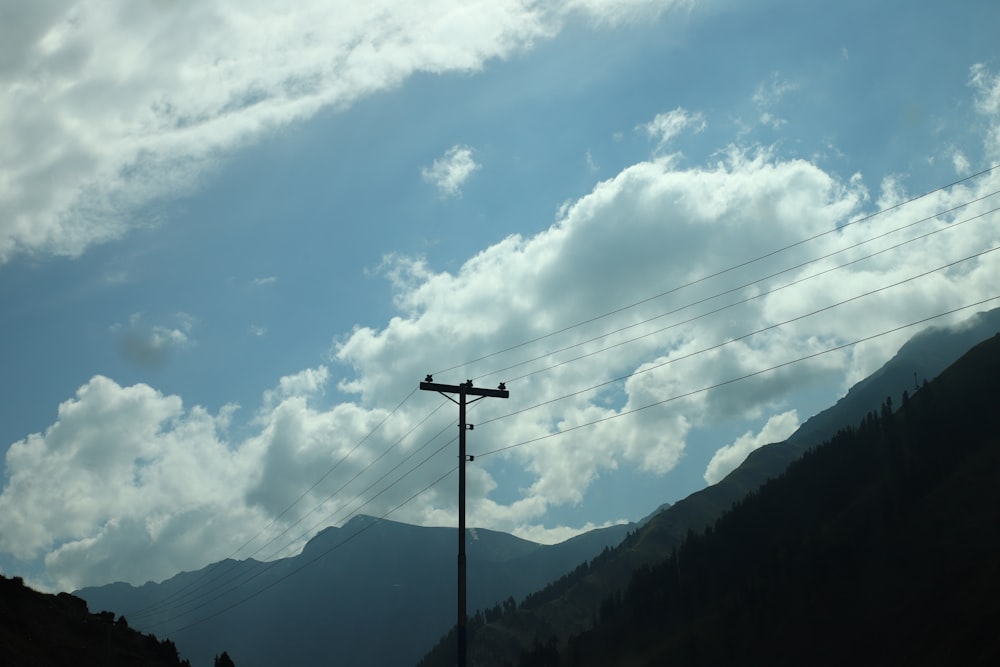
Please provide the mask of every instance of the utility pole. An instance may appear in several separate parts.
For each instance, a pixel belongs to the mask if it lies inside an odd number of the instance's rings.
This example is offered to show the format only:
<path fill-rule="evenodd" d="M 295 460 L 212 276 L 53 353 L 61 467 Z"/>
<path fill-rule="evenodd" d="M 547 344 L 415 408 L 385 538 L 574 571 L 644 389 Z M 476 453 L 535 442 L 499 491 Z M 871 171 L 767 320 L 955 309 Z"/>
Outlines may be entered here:
<path fill-rule="evenodd" d="M 458 667 L 467 667 L 467 623 L 466 600 L 466 548 L 465 505 L 466 496 L 465 479 L 465 465 L 467 460 L 471 461 L 475 458 L 466 456 L 466 430 L 473 430 L 474 425 L 466 423 L 466 405 L 486 397 L 509 398 L 509 392 L 502 382 L 497 389 L 475 388 L 471 379 L 460 385 L 449 385 L 434 383 L 432 377 L 429 373 L 419 386 L 420 390 L 435 391 L 441 394 L 459 406 L 459 438 L 458 545 L 457 575 L 458 579 L 457 641 Z M 457 401 L 449 395 L 458 394 L 459 398 Z M 477 396 L 471 401 L 467 400 L 467 396 Z"/>

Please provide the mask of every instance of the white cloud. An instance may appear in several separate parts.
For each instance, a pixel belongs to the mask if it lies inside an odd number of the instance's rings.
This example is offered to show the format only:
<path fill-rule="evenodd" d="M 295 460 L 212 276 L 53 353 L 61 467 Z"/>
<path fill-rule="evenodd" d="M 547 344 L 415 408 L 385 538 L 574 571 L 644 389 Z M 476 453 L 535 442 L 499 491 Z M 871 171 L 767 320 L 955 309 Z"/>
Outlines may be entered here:
<path fill-rule="evenodd" d="M 586 532 L 603 528 L 629 523 L 625 518 L 617 521 L 612 521 L 599 524 L 588 522 L 581 526 L 574 528 L 562 526 L 551 528 L 535 525 L 529 525 L 522 528 L 516 528 L 511 532 L 520 538 L 543 544 L 558 544 Z"/>
<path fill-rule="evenodd" d="M 775 115 L 772 110 L 782 101 L 786 94 L 797 89 L 797 85 L 789 81 L 781 79 L 778 74 L 774 73 L 769 81 L 759 83 L 751 99 L 760 111 L 759 122 L 763 125 L 776 129 L 785 125 L 787 121 Z"/>
<path fill-rule="evenodd" d="M 799 427 L 799 419 L 795 409 L 784 413 L 772 416 L 756 435 L 749 431 L 745 433 L 730 445 L 723 447 L 716 451 L 709 463 L 704 474 L 704 480 L 710 484 L 718 482 L 741 464 L 751 452 L 767 444 L 781 442 L 788 438 Z"/>
<path fill-rule="evenodd" d="M 263 399 L 269 410 L 258 413 L 256 433 L 239 442 L 228 440 L 228 431 L 236 405 L 225 406 L 216 416 L 197 406 L 185 409 L 179 396 L 167 396 L 142 383 L 128 388 L 97 375 L 59 407 L 58 418 L 44 433 L 37 433 L 11 445 L 6 456 L 7 482 L 0 496 L 0 549 L 26 561 L 43 555 L 48 586 L 68 591 L 86 584 L 121 580 L 139 584 L 227 557 L 303 494 L 302 479 L 314 480 L 354 446 L 385 414 L 376 409 L 362 413 L 346 404 L 324 412 L 311 406 L 329 376 L 322 366 L 283 378 Z M 310 516 L 330 486 L 319 486 L 296 507 L 283 515 L 249 547 L 266 547 L 257 557 L 270 558 L 296 551 L 315 530 L 315 524 L 346 503 L 341 499 Z M 342 465 L 342 476 L 355 475 L 369 460 L 362 452 Z M 268 541 L 290 527 L 294 528 L 270 546 Z"/>
<path fill-rule="evenodd" d="M 970 68 L 970 84 L 975 92 L 975 100 L 976 110 L 988 119 L 990 128 L 986 141 L 987 158 L 994 161 L 1000 159 L 1000 74 L 993 73 L 984 64 L 976 64 Z"/>
<path fill-rule="evenodd" d="M 448 149 L 442 157 L 434 161 L 431 166 L 423 168 L 421 172 L 424 181 L 436 187 L 442 195 L 447 197 L 459 195 L 463 185 L 473 172 L 481 167 L 474 161 L 472 149 L 466 146 L 455 145 Z"/>
<path fill-rule="evenodd" d="M 681 108 L 677 108 L 671 111 L 659 114 L 651 121 L 638 127 L 646 132 L 649 137 L 657 141 L 657 148 L 661 149 L 685 129 L 692 128 L 695 133 L 704 131 L 706 123 L 701 113 L 691 113 Z"/>
<path fill-rule="evenodd" d="M 635 22 L 641 20 L 651 20 L 669 9 L 688 9 L 694 6 L 696 0 L 664 0 L 660 2 L 649 2 L 645 0 L 568 0 L 565 4 L 568 9 L 581 11 L 598 23 L 616 25 Z"/>
<path fill-rule="evenodd" d="M 952 154 L 952 160 L 956 173 L 961 176 L 966 176 L 972 173 L 971 165 L 968 159 L 962 151 L 956 149 Z"/>
<path fill-rule="evenodd" d="M 7 483 L 0 497 L 0 549 L 26 560 L 44 552 L 47 572 L 55 584 L 67 590 L 85 582 L 114 577 L 141 583 L 150 576 L 164 576 L 201 562 L 195 551 L 198 544 L 214 557 L 222 557 L 230 532 L 241 533 L 240 523 L 261 520 L 261 515 L 246 516 L 231 494 L 252 471 L 244 466 L 218 438 L 228 419 L 228 409 L 214 417 L 198 407 L 186 411 L 177 396 L 165 396 L 145 385 L 123 388 L 107 378 L 96 376 L 60 407 L 57 421 L 42 434 L 34 434 L 10 447 L 6 455 Z M 175 548 L 162 548 L 176 538 L 179 542 Z"/>
<path fill-rule="evenodd" d="M 306 369 L 295 374 L 282 377 L 275 388 L 265 392 L 263 399 L 263 412 L 271 412 L 280 402 L 293 397 L 313 397 L 321 395 L 329 379 L 329 371 L 324 365 L 314 369 Z"/>
<path fill-rule="evenodd" d="M 0 256 L 0 264 L 23 252 L 78 256 L 91 245 L 120 237 L 134 227 L 155 223 L 138 212 L 145 203 L 192 190 L 203 176 L 234 150 L 288 124 L 307 119 L 325 108 L 345 108 L 366 95 L 397 86 L 414 72 L 476 71 L 490 59 L 509 56 L 557 33 L 568 12 L 578 12 L 602 20 L 648 6 L 660 11 L 665 5 L 649 0 L 539 4 L 512 0 L 435 0 L 418 3 L 372 0 L 339 3 L 335 12 L 322 0 L 297 2 L 216 0 L 195 3 L 110 0 L 97 5 L 76 0 L 57 0 L 21 6 L 0 24 L 0 85 L 5 93 L 0 112 Z"/>
<path fill-rule="evenodd" d="M 985 115 L 994 116 L 1000 114 L 1000 74 L 992 73 L 984 64 L 975 64 L 970 69 L 970 82 L 976 93 L 975 99 L 977 111 Z"/>

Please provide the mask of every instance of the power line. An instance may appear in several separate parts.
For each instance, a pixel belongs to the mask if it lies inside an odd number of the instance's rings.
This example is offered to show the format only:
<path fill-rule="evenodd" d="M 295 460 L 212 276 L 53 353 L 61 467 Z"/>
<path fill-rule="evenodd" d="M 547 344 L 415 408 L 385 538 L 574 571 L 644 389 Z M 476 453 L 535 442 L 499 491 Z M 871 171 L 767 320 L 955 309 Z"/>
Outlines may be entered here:
<path fill-rule="evenodd" d="M 459 364 L 434 372 L 433 375 L 440 375 L 531 344 L 611 316 L 733 271 L 743 268 L 791 249 L 857 224 L 868 221 L 878 216 L 897 209 L 931 195 L 984 175 L 998 168 L 1000 164 L 996 164 L 978 172 L 926 192 L 839 226 L 813 235 L 764 254 L 729 267 L 703 276 L 651 296 L 533 338 L 475 358 Z"/>
<path fill-rule="evenodd" d="M 998 295 L 937 314 L 875 334 L 817 352 L 734 378 L 686 392 L 636 408 L 585 423 L 576 425 L 559 431 L 481 453 L 475 455 L 478 459 L 494 454 L 563 435 L 567 433 L 637 413 L 661 405 L 719 388 L 801 362 L 850 347 L 949 315 L 1000 299 Z"/>
<path fill-rule="evenodd" d="M 336 523 L 335 518 L 343 513 L 342 509 L 329 514 L 297 537 L 265 558 L 265 562 L 258 562 L 255 568 L 224 581 L 216 580 L 216 585 L 206 590 L 202 590 L 192 599 L 158 611 L 161 613 L 188 606 L 187 610 L 176 614 L 171 618 L 176 618 L 190 614 L 231 593 L 272 569 L 280 560 L 272 560 L 289 545 L 297 543 L 309 535 L 320 525 L 328 523 Z M 349 510 L 341 519 L 345 520 L 356 515 L 362 509 L 421 467 L 456 440 L 456 436 L 435 450 L 415 466 L 400 476 L 380 491 L 361 504 Z M 453 425 L 453 421 L 364 489 L 355 495 L 352 502 L 358 500 L 368 491 L 428 446 Z M 207 597 L 222 589 L 226 589 L 212 597 Z M 166 624 L 170 619 L 151 626 Z M 230 570 L 236 567 L 235 562 Z M 442 402 L 438 409 L 446 403 Z"/>
<path fill-rule="evenodd" d="M 208 588 L 197 589 L 192 594 L 182 596 L 169 605 L 160 605 L 138 616 L 147 616 L 156 613 L 166 613 L 186 606 L 190 607 L 187 611 L 179 612 L 176 616 L 186 615 L 228 594 L 270 570 L 278 561 L 273 560 L 290 545 L 298 543 L 319 526 L 338 514 L 339 510 L 320 521 L 264 558 L 264 562 L 257 562 L 257 566 L 248 572 L 237 573 L 236 576 L 225 579 L 223 577 L 234 570 L 239 565 L 235 562 L 211 582 Z M 407 461 L 421 451 L 448 429 L 450 424 L 433 436 L 392 468 L 355 496 L 352 501 L 358 499 L 375 485 L 400 467 Z M 364 503 L 347 513 L 349 517 L 420 467 L 454 440 L 443 445 L 423 461 Z M 208 599 L 207 597 L 220 590 L 223 592 Z M 446 404 L 442 402 L 431 415 Z M 400 439 L 396 444 L 409 435 L 416 427 Z M 374 462 L 364 469 L 366 470 L 373 466 Z M 189 589 L 193 586 L 189 584 L 185 589 Z M 171 598 L 178 598 L 175 593 Z M 197 581 L 204 580 L 202 576 Z"/>
<path fill-rule="evenodd" d="M 259 562 L 257 567 L 243 575 L 242 581 L 230 580 L 233 585 L 213 596 L 209 597 L 212 593 L 220 590 L 225 584 L 204 591 L 200 596 L 188 603 L 189 608 L 172 615 L 169 619 L 153 624 L 148 627 L 159 627 L 177 619 L 191 614 L 215 601 L 223 598 L 261 576 L 276 567 L 281 561 L 280 559 L 266 562 Z M 354 516 L 356 512 L 393 487 L 422 466 L 456 440 L 452 439 L 430 454 L 422 461 L 358 507 L 354 508 L 350 514 Z M 399 509 L 404 502 L 381 517 L 382 518 Z"/>
<path fill-rule="evenodd" d="M 413 390 L 395 406 L 390 412 L 362 437 L 354 447 L 338 461 L 324 472 L 321 477 L 272 519 L 252 537 L 231 553 L 224 561 L 230 561 L 299 503 L 325 480 L 411 399 L 417 390 Z M 217 580 L 236 567 L 234 562 L 225 572 L 204 571 L 201 575 L 167 597 L 145 607 L 129 612 L 129 617 L 138 618 L 158 612 L 167 604 L 188 597 L 185 593 L 193 589 L 207 577 L 217 574 Z M 248 558 L 253 557 L 298 523 L 298 521 L 250 554 Z M 414 427 L 388 449 L 391 450 L 417 428 Z M 422 420 L 418 425 L 423 423 L 441 407 L 441 405 Z"/>
<path fill-rule="evenodd" d="M 268 546 L 272 544 L 319 509 L 336 495 L 342 491 L 396 448 L 408 437 L 441 409 L 446 404 L 442 403 L 409 429 L 406 433 L 365 466 L 355 473 L 352 477 L 331 493 L 312 510 L 291 524 L 252 554 L 250 556 L 254 556 Z M 289 545 L 286 545 L 270 556 L 271 557 L 284 550 Z M 315 489 L 316 484 L 308 490 Z M 435 435 L 432 440 L 439 436 Z"/>
<path fill-rule="evenodd" d="M 982 218 L 1000 210 L 1000 206 L 988 211 L 912 238 L 867 255 L 795 280 L 785 284 L 714 309 L 698 315 L 614 344 L 505 380 L 506 383 L 512 383 L 543 372 L 631 343 L 698 320 L 725 310 L 757 300 L 813 279 L 864 261 L 941 232 L 950 231 L 959 226 Z M 479 379 L 534 362 L 548 357 L 648 323 L 718 298 L 725 295 L 737 292 L 788 272 L 831 257 L 844 251 L 856 248 L 868 242 L 864 241 L 741 285 L 689 303 L 630 325 L 618 329 L 509 366 L 477 377 Z"/>
<path fill-rule="evenodd" d="M 425 464 L 432 458 L 456 441 L 457 435 L 435 450 L 415 466 L 396 479 L 390 484 L 364 502 L 348 511 L 345 516 L 338 520 L 344 520 L 350 516 L 355 516 L 359 510 L 365 507 Z M 359 500 L 364 494 L 402 466 L 444 432 L 454 426 L 454 422 L 451 422 L 423 445 L 409 454 L 402 460 L 353 497 L 352 502 Z M 328 523 L 335 523 L 342 510 L 337 510 L 314 524 L 299 536 L 296 541 L 303 539 L 319 526 Z"/>
<path fill-rule="evenodd" d="M 383 520 L 438 484 L 455 471 L 457 467 L 449 470 L 429 484 L 379 517 L 373 522 L 364 526 L 356 532 L 285 574 L 258 590 L 209 615 L 170 631 L 170 634 L 176 634 L 189 629 L 224 614 L 258 596 L 315 563 L 334 551 L 342 547 Z"/>
<path fill-rule="evenodd" d="M 772 330 L 840 306 L 907 283 L 996 251 L 1000 246 L 988 249 L 896 282 L 849 298 L 795 317 L 722 342 L 678 357 L 674 357 L 657 364 L 644 367 L 630 373 L 530 406 L 520 409 L 504 415 L 484 420 L 479 423 L 481 427 L 493 422 L 502 420 L 520 414 L 619 382 L 682 360 L 688 359 L 767 331 Z"/>
<path fill-rule="evenodd" d="M 418 464 L 395 480 L 387 486 L 350 512 L 348 516 L 357 516 L 358 511 L 372 502 L 418 469 L 447 447 L 454 442 L 453 438 L 426 457 Z M 209 603 L 225 596 L 250 582 L 274 567 L 281 560 L 275 560 L 267 563 L 267 565 L 239 584 L 202 603 L 178 616 L 186 615 L 196 610 L 205 606 Z M 396 511 L 404 504 L 418 495 L 418 493 L 394 508 L 389 512 L 379 518 L 383 518 Z M 334 549 L 331 549 L 323 553 L 328 553 Z M 306 564 L 310 564 L 314 561 L 310 561 Z"/>

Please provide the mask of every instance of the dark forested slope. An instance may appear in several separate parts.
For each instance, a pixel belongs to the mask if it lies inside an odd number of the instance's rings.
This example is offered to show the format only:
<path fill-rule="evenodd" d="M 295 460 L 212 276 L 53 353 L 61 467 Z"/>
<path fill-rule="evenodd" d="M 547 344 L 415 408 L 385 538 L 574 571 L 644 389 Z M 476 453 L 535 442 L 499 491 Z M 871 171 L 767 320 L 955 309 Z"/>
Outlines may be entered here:
<path fill-rule="evenodd" d="M 42 667 L 73 666 L 130 667 L 138 665 L 153 667 L 179 667 L 188 663 L 179 659 L 176 648 L 172 642 L 158 640 L 155 636 L 143 634 L 129 628 L 126 620 L 110 612 L 90 613 L 84 600 L 65 593 L 54 595 L 40 593 L 25 586 L 20 578 L 0 577 L 0 664 L 10 667 Z"/>
<path fill-rule="evenodd" d="M 624 590 L 604 599 L 597 612 L 593 628 L 562 643 L 543 641 L 521 656 L 520 665 L 683 665 L 998 664 L 1000 654 L 1000 483 L 1000 390 L 1000 339 L 1000 335 L 974 348 L 938 378 L 902 400 L 896 411 L 891 401 L 789 466 L 786 473 L 753 492 L 703 532 L 693 532 L 665 561 L 639 567 Z"/>

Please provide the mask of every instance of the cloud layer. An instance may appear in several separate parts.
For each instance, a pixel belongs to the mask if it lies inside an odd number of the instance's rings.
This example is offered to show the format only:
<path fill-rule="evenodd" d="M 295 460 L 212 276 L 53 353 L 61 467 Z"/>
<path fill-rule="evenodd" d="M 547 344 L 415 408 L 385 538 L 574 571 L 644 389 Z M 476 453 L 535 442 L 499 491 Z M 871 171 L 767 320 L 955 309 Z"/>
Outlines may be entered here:
<path fill-rule="evenodd" d="M 36 2 L 6 13 L 0 25 L 0 82 L 5 98 L 0 119 L 0 264 L 23 252 L 77 256 L 93 244 L 117 238 L 133 228 L 158 222 L 141 212 L 146 204 L 190 190 L 230 152 L 281 126 L 309 118 L 323 108 L 344 108 L 366 95 L 398 85 L 413 73 L 479 70 L 489 59 L 506 57 L 556 33 L 566 16 L 580 13 L 593 20 L 615 22 L 684 2 L 610 1 L 538 3 L 515 0 L 437 0 L 415 4 L 381 0 L 339 3 L 333 12 L 327 2 L 312 0 L 289 5 L 271 0 L 252 3 L 222 0 L 195 3 L 112 0 L 97 5 L 76 0 Z"/>

